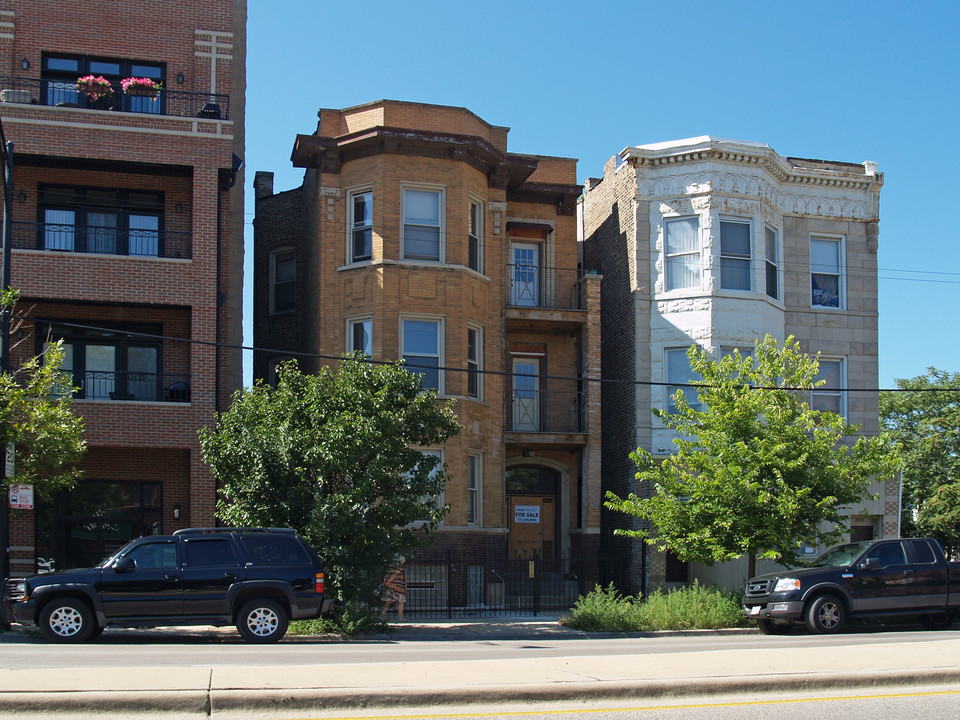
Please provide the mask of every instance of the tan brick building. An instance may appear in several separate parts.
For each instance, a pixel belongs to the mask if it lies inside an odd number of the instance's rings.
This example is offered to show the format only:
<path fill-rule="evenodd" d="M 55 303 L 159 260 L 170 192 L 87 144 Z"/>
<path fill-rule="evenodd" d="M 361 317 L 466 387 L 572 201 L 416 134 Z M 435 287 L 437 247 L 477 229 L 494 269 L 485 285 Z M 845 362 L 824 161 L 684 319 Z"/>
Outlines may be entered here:
<path fill-rule="evenodd" d="M 236 170 L 243 153 L 246 0 L 106 1 L 0 0 L 0 115 L 7 139 L 15 145 L 11 284 L 23 293 L 17 311 L 28 316 L 14 338 L 13 365 L 40 351 L 47 335 L 63 339 L 77 392 L 74 411 L 83 416 L 88 447 L 84 479 L 76 490 L 13 520 L 11 528 L 11 575 L 91 563 L 131 537 L 214 523 L 215 482 L 200 456 L 196 432 L 241 383 L 240 351 L 213 347 L 214 341 L 239 346 L 241 337 L 243 183 Z M 105 78 L 111 92 L 78 91 L 77 80 L 89 76 Z M 160 90 L 124 89 L 122 81 L 130 77 L 151 79 Z"/>
<path fill-rule="evenodd" d="M 704 137 L 628 148 L 607 162 L 602 177 L 589 180 L 582 200 L 585 265 L 604 274 L 602 349 L 605 377 L 636 384 L 604 384 L 603 487 L 622 496 L 638 489 L 629 453 L 639 446 L 662 458 L 672 450 L 672 434 L 650 413 L 653 407 L 666 408 L 674 387 L 692 381 L 685 349 L 696 342 L 718 357 L 735 348 L 746 351 L 768 333 L 781 341 L 792 334 L 809 354 L 821 353 L 821 374 L 827 384 L 809 398 L 815 408 L 838 410 L 870 436 L 878 432 L 877 264 L 879 197 L 884 178 L 872 162 L 856 164 L 782 157 L 767 145 Z M 709 568 L 678 563 L 668 556 L 612 536 L 613 528 L 628 526 L 625 515 L 604 511 L 604 543 L 625 558 L 622 585 L 633 590 L 683 583 L 695 578 L 736 587 L 745 579 L 746 561 Z M 899 514 L 896 482 L 877 483 L 880 499 L 849 510 L 855 539 L 896 535 Z"/>
<path fill-rule="evenodd" d="M 596 573 L 600 509 L 598 387 L 587 380 L 599 377 L 599 275 L 584 273 L 578 257 L 576 160 L 509 153 L 506 128 L 491 125 L 464 108 L 381 101 L 343 110 L 321 110 L 317 133 L 297 136 L 291 160 L 306 171 L 302 187 L 274 195 L 272 173 L 256 173 L 254 337 L 254 377 L 270 378 L 275 364 L 294 351 L 316 354 L 327 364 L 347 351 L 362 350 L 375 360 L 403 359 L 420 368 L 426 385 L 455 400 L 463 431 L 443 447 L 423 449 L 441 454 L 451 478 L 442 498 L 451 507 L 434 546 L 418 555 L 420 564 L 454 558 L 487 570 L 451 602 L 490 603 L 489 588 L 506 558 L 537 557 L 552 561 L 572 558 L 582 572 Z"/>

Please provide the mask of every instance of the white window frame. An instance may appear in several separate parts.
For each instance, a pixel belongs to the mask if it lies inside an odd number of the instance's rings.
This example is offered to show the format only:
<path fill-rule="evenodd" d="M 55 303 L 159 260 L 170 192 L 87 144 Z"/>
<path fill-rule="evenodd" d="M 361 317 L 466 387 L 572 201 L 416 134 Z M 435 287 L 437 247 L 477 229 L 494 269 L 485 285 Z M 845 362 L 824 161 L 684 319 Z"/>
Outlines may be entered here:
<path fill-rule="evenodd" d="M 752 228 L 752 223 L 748 218 L 720 217 L 718 225 L 719 231 L 719 241 L 720 275 L 718 284 L 721 290 L 737 292 L 750 292 L 753 286 L 752 267 L 753 248 L 754 244 Z M 748 233 L 748 252 L 746 256 L 729 252 L 724 253 L 723 240 L 723 229 L 725 225 L 745 225 Z M 729 263 L 739 264 L 746 260 L 747 269 L 746 273 L 747 287 L 729 287 L 723 284 L 723 272 L 725 260 Z"/>
<path fill-rule="evenodd" d="M 270 250 L 269 263 L 269 313 L 272 315 L 293 312 L 296 310 L 296 289 L 297 265 L 296 248 L 292 246 L 286 246 Z M 276 304 L 276 287 L 278 283 L 276 278 L 277 264 L 280 256 L 291 255 L 294 265 L 294 276 L 292 280 L 285 281 L 293 284 L 293 304 L 290 308 L 277 309 Z"/>
<path fill-rule="evenodd" d="M 400 326 L 399 331 L 399 356 L 405 360 L 408 354 L 411 358 L 422 357 L 437 357 L 438 386 L 436 390 L 441 395 L 445 394 L 444 370 L 445 340 L 445 320 L 442 316 L 428 315 L 404 314 L 399 317 Z M 405 325 L 406 321 L 421 322 L 429 322 L 437 325 L 437 355 L 407 352 L 405 348 Z M 410 370 L 416 372 L 415 368 Z"/>
<path fill-rule="evenodd" d="M 840 388 L 832 388 L 822 387 L 811 390 L 809 398 L 809 402 L 811 409 L 815 409 L 815 399 L 819 397 L 822 398 L 837 398 L 838 414 L 846 419 L 847 415 L 847 394 L 844 389 L 847 383 L 846 379 L 847 375 L 846 359 L 841 357 L 826 357 L 820 356 L 819 361 L 821 369 L 815 380 L 818 380 L 822 378 L 824 364 L 828 363 L 832 365 L 837 364 L 839 371 L 839 380 Z"/>
<path fill-rule="evenodd" d="M 364 353 L 364 356 L 368 358 L 372 357 L 372 315 L 366 315 L 347 318 L 346 323 L 346 352 L 351 353 L 358 350 Z M 365 325 L 367 334 L 369 338 L 370 347 L 368 352 L 363 348 L 356 348 L 354 340 L 354 330 L 357 325 Z"/>
<path fill-rule="evenodd" d="M 810 249 L 811 307 L 828 310 L 841 310 L 845 309 L 846 284 L 845 279 L 846 272 L 845 263 L 845 240 L 844 236 L 810 235 Z M 829 276 L 836 275 L 837 279 L 838 298 L 837 305 L 829 305 L 815 302 L 813 292 L 813 279 L 814 275 Z M 818 272 L 822 267 L 815 264 L 813 260 L 813 242 L 835 243 L 837 245 L 838 269 L 836 273 L 830 272 Z"/>
<path fill-rule="evenodd" d="M 765 296 L 777 301 L 781 300 L 781 292 L 782 284 L 780 274 L 780 259 L 782 252 L 780 240 L 780 233 L 777 228 L 764 224 L 764 263 L 763 267 L 764 289 Z M 774 294 L 770 293 L 769 280 L 771 272 L 771 267 L 775 281 Z M 769 236 L 772 232 L 773 239 L 773 258 L 770 257 Z"/>
<path fill-rule="evenodd" d="M 401 245 L 400 255 L 402 260 L 409 262 L 442 264 L 446 263 L 446 245 L 445 241 L 446 233 L 446 188 L 442 186 L 405 183 L 401 185 L 400 229 Z M 438 195 L 438 259 L 407 257 L 406 248 L 406 229 L 408 225 L 406 215 L 406 200 L 408 191 L 434 193 Z M 433 227 L 433 225 L 420 225 L 424 227 Z M 409 225 L 416 225 L 414 222 Z"/>
<path fill-rule="evenodd" d="M 374 194 L 372 185 L 349 190 L 347 194 L 347 264 L 352 264 L 371 261 L 373 252 L 373 218 Z M 357 258 L 354 254 L 354 234 L 359 229 L 365 230 L 369 228 L 371 238 L 370 243 L 370 256 Z M 362 195 L 369 195 L 370 219 L 370 225 L 356 226 L 355 209 L 355 198 Z"/>
<path fill-rule="evenodd" d="M 672 396 L 677 389 L 682 389 L 688 404 L 692 409 L 698 410 L 702 409 L 702 404 L 699 400 L 699 394 L 697 389 L 688 385 L 697 382 L 701 379 L 696 376 L 690 368 L 690 361 L 686 354 L 688 347 L 681 347 L 677 348 L 664 348 L 664 368 L 663 372 L 664 382 L 669 383 L 664 390 L 666 390 L 663 407 L 669 414 L 675 414 L 678 409 L 673 401 Z M 675 376 L 671 376 L 671 358 L 678 358 L 677 362 L 682 362 L 687 370 L 682 382 Z"/>
<path fill-rule="evenodd" d="M 479 274 L 484 274 L 484 203 L 471 195 L 468 202 L 468 210 L 467 223 L 468 229 L 467 266 Z M 477 249 L 477 256 L 476 267 L 471 266 L 470 253 L 470 247 L 475 242 Z M 476 220 L 476 226 L 473 225 Z"/>
<path fill-rule="evenodd" d="M 685 290 L 698 290 L 702 289 L 703 275 L 702 261 L 703 257 L 702 225 L 699 215 L 686 215 L 663 218 L 664 287 L 666 291 Z M 670 253 L 668 241 L 669 227 L 671 223 L 688 222 L 696 219 L 697 227 L 697 252 L 682 252 Z M 672 259 L 686 257 L 688 256 L 696 256 L 698 265 L 696 281 L 688 285 L 672 286 L 670 282 L 670 264 Z"/>
<path fill-rule="evenodd" d="M 468 526 L 482 527 L 483 523 L 482 504 L 483 472 L 482 453 L 474 451 L 468 451 L 466 455 L 467 461 L 467 498 L 466 517 Z"/>
<path fill-rule="evenodd" d="M 483 326 L 475 323 L 468 323 L 467 334 L 467 379 L 465 395 L 476 400 L 483 400 L 484 393 L 483 390 Z M 471 357 L 470 346 L 470 334 L 475 332 L 475 338 L 474 349 L 475 357 Z M 470 388 L 470 380 L 472 374 L 476 379 L 476 392 L 471 395 Z"/>

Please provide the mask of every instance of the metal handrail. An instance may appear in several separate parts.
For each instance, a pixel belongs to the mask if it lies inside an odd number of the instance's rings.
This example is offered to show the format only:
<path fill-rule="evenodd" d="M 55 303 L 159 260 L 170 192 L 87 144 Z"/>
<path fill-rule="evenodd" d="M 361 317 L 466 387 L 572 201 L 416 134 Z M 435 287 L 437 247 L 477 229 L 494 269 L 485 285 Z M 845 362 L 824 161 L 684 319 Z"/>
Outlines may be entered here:
<path fill-rule="evenodd" d="M 17 221 L 13 223 L 13 238 L 12 247 L 16 249 L 39 250 L 54 252 L 79 252 L 109 255 L 188 259 L 192 258 L 192 233 L 180 231 L 104 227 L 55 223 Z"/>
<path fill-rule="evenodd" d="M 581 286 L 582 272 L 575 269 L 565 269 L 547 266 L 510 263 L 506 265 L 507 274 L 506 291 L 506 306 L 511 307 L 522 307 L 578 310 L 582 308 Z"/>
<path fill-rule="evenodd" d="M 515 432 L 550 433 L 582 433 L 587 431 L 585 392 L 571 389 L 567 391 L 554 389 L 542 390 L 534 390 L 514 389 L 508 396 L 508 407 L 506 411 L 506 426 L 508 431 Z"/>
<path fill-rule="evenodd" d="M 87 371 L 73 373 L 73 380 L 78 389 L 76 397 L 80 399 L 94 400 L 190 403 L 190 374 L 180 374 L 129 372 Z"/>

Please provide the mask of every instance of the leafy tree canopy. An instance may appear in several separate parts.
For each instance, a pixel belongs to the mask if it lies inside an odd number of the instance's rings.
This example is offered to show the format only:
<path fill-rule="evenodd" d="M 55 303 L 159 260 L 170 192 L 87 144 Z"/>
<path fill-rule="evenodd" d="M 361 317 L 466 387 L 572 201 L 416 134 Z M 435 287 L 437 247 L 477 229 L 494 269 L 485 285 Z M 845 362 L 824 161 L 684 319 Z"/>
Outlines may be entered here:
<path fill-rule="evenodd" d="M 70 375 L 60 370 L 65 356 L 60 342 L 48 344 L 40 356 L 32 357 L 10 372 L 0 373 L 0 460 L 11 440 L 15 447 L 15 475 L 5 481 L 12 484 L 33 484 L 38 498 L 50 498 L 57 490 L 71 489 L 82 475 L 77 466 L 85 451 L 82 419 L 72 412 L 72 381 Z M 11 313 L 17 301 L 16 291 L 5 291 L 0 299 L 0 304 Z"/>
<path fill-rule="evenodd" d="M 201 451 L 219 482 L 218 517 L 232 526 L 287 526 L 297 529 L 321 555 L 329 582 L 339 602 L 367 602 L 391 559 L 408 553 L 437 528 L 446 510 L 435 502 L 447 479 L 437 457 L 415 449 L 436 446 L 460 431 L 452 402 L 442 403 L 434 391 L 422 391 L 420 377 L 397 364 L 373 365 L 358 355 L 344 359 L 337 373 L 325 368 L 317 375 L 302 374 L 291 361 L 280 368 L 277 389 L 261 384 L 237 392 L 228 411 L 219 414 L 215 427 L 200 429 Z"/>
<path fill-rule="evenodd" d="M 880 393 L 880 420 L 900 450 L 903 460 L 902 531 L 904 535 L 934 535 L 946 545 L 952 544 L 944 533 L 946 503 L 959 497 L 955 491 L 941 493 L 941 489 L 960 483 L 960 373 L 943 372 L 931 366 L 924 375 L 894 381 L 901 391 Z M 931 512 L 939 518 L 927 517 Z"/>
<path fill-rule="evenodd" d="M 812 410 L 808 404 L 809 389 L 817 385 L 818 359 L 804 355 L 791 335 L 781 347 L 770 335 L 756 343 L 753 355 L 731 354 L 715 362 L 697 345 L 687 350 L 692 369 L 702 378 L 698 388 L 675 392 L 676 413 L 653 409 L 665 426 L 677 433 L 675 453 L 660 461 L 640 447 L 631 456 L 638 468 L 637 480 L 648 483 L 651 491 L 622 499 L 608 492 L 606 506 L 652 523 L 656 530 L 617 530 L 621 534 L 639 537 L 661 549 L 669 548 L 683 560 L 713 563 L 749 555 L 749 574 L 754 574 L 756 556 L 787 564 L 797 563 L 800 543 L 831 543 L 839 540 L 845 528 L 839 509 L 864 499 L 872 479 L 887 477 L 897 469 L 897 457 L 884 438 L 855 437 L 858 429 L 836 413 Z"/>

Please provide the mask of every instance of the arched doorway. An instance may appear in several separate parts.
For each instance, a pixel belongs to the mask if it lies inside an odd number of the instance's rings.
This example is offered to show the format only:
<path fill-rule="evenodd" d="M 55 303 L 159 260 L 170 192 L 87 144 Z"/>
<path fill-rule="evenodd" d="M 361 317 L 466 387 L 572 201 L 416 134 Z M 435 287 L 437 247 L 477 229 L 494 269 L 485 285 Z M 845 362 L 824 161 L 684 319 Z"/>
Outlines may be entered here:
<path fill-rule="evenodd" d="M 544 559 L 554 559 L 560 554 L 557 541 L 560 512 L 558 505 L 559 476 L 554 470 L 538 466 L 514 466 L 506 472 L 506 487 L 509 528 L 509 551 L 512 558 L 532 558 L 535 554 Z"/>

